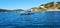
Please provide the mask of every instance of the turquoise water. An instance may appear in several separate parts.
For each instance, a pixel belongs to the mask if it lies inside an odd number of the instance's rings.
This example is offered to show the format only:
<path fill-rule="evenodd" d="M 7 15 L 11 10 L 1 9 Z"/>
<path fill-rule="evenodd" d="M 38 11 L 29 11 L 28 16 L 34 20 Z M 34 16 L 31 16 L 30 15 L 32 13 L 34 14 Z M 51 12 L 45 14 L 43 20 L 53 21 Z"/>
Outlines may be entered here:
<path fill-rule="evenodd" d="M 0 28 L 60 28 L 60 11 L 53 11 L 51 12 L 32 12 L 35 14 L 29 15 L 21 15 L 21 13 L 17 12 L 0 12 Z"/>

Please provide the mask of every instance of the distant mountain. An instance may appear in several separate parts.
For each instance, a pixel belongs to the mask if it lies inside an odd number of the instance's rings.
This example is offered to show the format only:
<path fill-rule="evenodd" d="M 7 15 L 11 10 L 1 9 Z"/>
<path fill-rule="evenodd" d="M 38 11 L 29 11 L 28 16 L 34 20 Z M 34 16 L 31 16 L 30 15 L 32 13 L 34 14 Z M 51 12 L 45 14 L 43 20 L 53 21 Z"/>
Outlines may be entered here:
<path fill-rule="evenodd" d="M 25 11 L 21 9 L 10 10 L 4 9 L 0 9 L 0 12 L 16 12 Z"/>

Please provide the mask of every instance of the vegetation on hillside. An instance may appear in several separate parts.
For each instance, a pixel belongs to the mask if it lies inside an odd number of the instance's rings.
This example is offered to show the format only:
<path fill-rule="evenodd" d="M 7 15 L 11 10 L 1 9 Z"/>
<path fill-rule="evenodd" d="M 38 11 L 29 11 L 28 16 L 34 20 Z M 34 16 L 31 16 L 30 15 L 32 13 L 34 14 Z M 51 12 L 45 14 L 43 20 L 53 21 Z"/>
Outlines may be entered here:
<path fill-rule="evenodd" d="M 57 9 L 60 9 L 60 2 L 55 2 L 57 3 L 52 2 L 48 2 L 50 3 L 42 4 L 38 7 L 35 7 L 34 9 L 34 7 L 30 9 L 33 9 L 32 12 L 35 8 L 38 12 L 42 11 L 45 11 L 49 9 L 53 9 L 57 7 Z M 42 7 L 41 8 L 41 6 L 42 6 Z"/>

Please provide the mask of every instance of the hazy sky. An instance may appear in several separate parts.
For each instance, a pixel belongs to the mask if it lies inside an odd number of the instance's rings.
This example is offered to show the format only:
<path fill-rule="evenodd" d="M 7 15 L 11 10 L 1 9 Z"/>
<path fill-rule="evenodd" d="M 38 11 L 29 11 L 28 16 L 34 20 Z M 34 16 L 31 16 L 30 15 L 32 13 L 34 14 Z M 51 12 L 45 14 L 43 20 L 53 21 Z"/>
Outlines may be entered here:
<path fill-rule="evenodd" d="M 42 4 L 54 1 L 60 1 L 60 0 L 0 0 L 0 8 L 9 9 L 23 9 L 24 10 L 29 9 L 33 7 L 37 7 Z"/>

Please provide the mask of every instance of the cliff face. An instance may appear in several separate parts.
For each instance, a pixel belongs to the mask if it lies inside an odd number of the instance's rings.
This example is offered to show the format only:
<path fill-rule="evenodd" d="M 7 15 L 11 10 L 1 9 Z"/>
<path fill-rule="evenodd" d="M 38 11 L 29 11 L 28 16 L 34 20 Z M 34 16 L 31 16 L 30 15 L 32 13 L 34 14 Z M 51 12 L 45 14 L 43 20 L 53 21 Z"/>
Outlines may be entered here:
<path fill-rule="evenodd" d="M 60 2 L 54 2 L 56 3 L 52 2 L 48 2 L 50 3 L 45 4 L 45 8 L 49 8 L 53 9 L 57 7 L 57 9 L 60 9 Z"/>
<path fill-rule="evenodd" d="M 34 7 L 29 10 L 33 12 L 34 10 L 34 12 L 38 12 L 45 11 L 49 9 L 54 9 L 54 11 L 56 7 L 56 9 L 60 9 L 60 2 L 55 2 L 57 3 L 53 2 L 48 2 L 50 3 L 42 4 L 38 7 Z"/>

